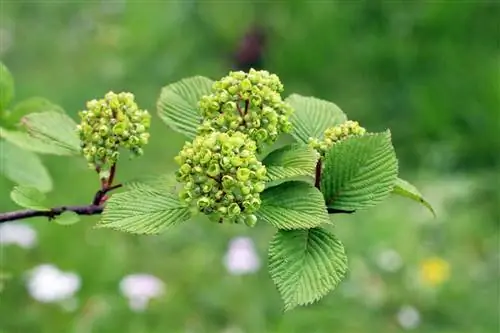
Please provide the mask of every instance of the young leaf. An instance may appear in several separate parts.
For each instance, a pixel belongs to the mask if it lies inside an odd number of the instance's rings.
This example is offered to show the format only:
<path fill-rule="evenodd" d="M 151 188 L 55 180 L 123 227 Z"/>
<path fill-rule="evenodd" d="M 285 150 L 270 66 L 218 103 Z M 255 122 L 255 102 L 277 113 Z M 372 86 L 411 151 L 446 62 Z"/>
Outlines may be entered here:
<path fill-rule="evenodd" d="M 77 213 L 70 211 L 66 211 L 61 214 L 60 215 L 55 217 L 53 221 L 54 222 L 60 225 L 69 226 L 67 225 L 72 225 L 80 221 L 80 217 Z"/>
<path fill-rule="evenodd" d="M 162 192 L 149 188 L 137 188 L 129 191 L 115 194 L 107 201 L 103 214 L 102 219 L 95 227 L 108 228 L 135 234 L 157 234 L 168 228 L 182 223 L 190 218 L 190 210 L 185 204 L 181 203 L 177 195 L 166 192 Z"/>
<path fill-rule="evenodd" d="M 30 113 L 36 113 L 50 111 L 64 113 L 64 110 L 60 106 L 53 103 L 46 98 L 34 96 L 24 100 L 14 105 L 6 118 L 7 125 L 16 125 L 21 119 L 21 118 Z"/>
<path fill-rule="evenodd" d="M 432 213 L 434 217 L 436 217 L 436 213 L 431 205 L 423 196 L 414 185 L 400 178 L 397 178 L 395 184 L 394 188 L 392 193 L 398 195 L 411 199 L 420 203 L 428 209 Z"/>
<path fill-rule="evenodd" d="M 28 114 L 22 119 L 21 123 L 30 135 L 43 141 L 51 144 L 67 151 L 67 154 L 80 154 L 80 140 L 76 131 L 77 124 L 70 117 L 63 113 L 51 111 L 46 112 Z"/>
<path fill-rule="evenodd" d="M 10 131 L 0 127 L 0 137 L 13 144 L 23 149 L 38 153 L 45 154 L 50 154 L 66 156 L 75 154 L 74 152 L 60 147 L 52 142 L 47 142 L 39 138 L 34 137 L 27 133 L 19 131 Z"/>
<path fill-rule="evenodd" d="M 273 151 L 265 157 L 262 163 L 266 166 L 268 181 L 282 180 L 299 176 L 313 176 L 318 157 L 315 150 L 306 145 L 300 144 L 291 144 L 277 149 Z"/>
<path fill-rule="evenodd" d="M 324 223 L 329 223 L 329 217 L 324 203 L 324 199 L 320 191 L 310 184 L 297 181 L 290 181 L 274 187 L 266 189 L 261 195 L 262 204 L 256 214 L 258 219 L 264 220 L 279 229 L 289 230 L 296 229 L 303 229 L 316 227 Z"/>
<path fill-rule="evenodd" d="M 159 116 L 169 127 L 175 131 L 185 135 L 189 138 L 194 138 L 197 132 L 197 128 L 200 124 L 201 118 L 198 108 L 198 102 L 202 96 L 210 94 L 213 81 L 208 78 L 199 76 L 186 78 L 164 87 L 157 102 L 157 111 Z"/>
<path fill-rule="evenodd" d="M 312 97 L 303 96 L 296 94 L 292 94 L 284 100 L 295 109 L 290 118 L 294 128 L 291 134 L 298 141 L 307 144 L 310 137 L 318 138 L 322 138 L 325 130 L 330 127 L 338 125 L 347 121 L 347 117 L 338 106 L 331 102 Z"/>
<path fill-rule="evenodd" d="M 397 177 L 398 167 L 395 151 L 392 145 L 390 131 L 379 133 L 369 134 L 359 137 L 350 137 L 335 144 L 326 154 L 321 179 L 321 190 L 324 195 L 328 208 L 350 211 L 371 207 L 385 199 L 392 191 Z"/>
<path fill-rule="evenodd" d="M 4 141 L 0 141 L 0 171 L 7 178 L 21 186 L 28 186 L 37 188 L 40 192 L 49 192 L 52 188 L 52 181 L 50 175 L 38 156 L 31 152 L 22 149 L 14 145 Z"/>
<path fill-rule="evenodd" d="M 269 268 L 270 274 L 285 304 L 285 312 L 299 305 L 308 305 L 318 300 L 334 289 L 344 277 L 347 271 L 347 258 L 343 245 L 333 234 L 321 228 L 311 228 L 313 229 L 287 231 L 279 230 L 270 242 L 269 253 Z"/>
<path fill-rule="evenodd" d="M 12 76 L 10 72 L 6 66 L 0 61 L 0 111 L 5 110 L 9 105 L 14 96 L 14 81 Z"/>
<path fill-rule="evenodd" d="M 45 204 L 46 198 L 45 194 L 41 192 L 37 189 L 33 187 L 23 186 L 15 186 L 13 190 L 11 191 L 10 196 L 13 201 L 20 206 L 25 208 L 37 210 L 49 210 Z"/>

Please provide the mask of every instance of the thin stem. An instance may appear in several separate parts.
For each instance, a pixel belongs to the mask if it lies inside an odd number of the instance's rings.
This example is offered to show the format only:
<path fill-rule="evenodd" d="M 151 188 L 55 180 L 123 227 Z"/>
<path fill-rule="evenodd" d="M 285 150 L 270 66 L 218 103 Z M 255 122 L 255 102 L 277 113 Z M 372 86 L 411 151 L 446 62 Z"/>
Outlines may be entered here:
<path fill-rule="evenodd" d="M 18 220 L 35 217 L 48 217 L 50 220 L 58 216 L 67 211 L 71 211 L 79 215 L 94 215 L 101 214 L 104 208 L 103 205 L 92 205 L 80 206 L 66 206 L 56 207 L 46 211 L 36 210 L 29 209 L 16 211 L 3 213 L 0 214 L 0 223 Z"/>
<path fill-rule="evenodd" d="M 243 118 L 245 114 L 241 108 L 239 104 L 239 102 L 236 103 L 237 109 L 241 117 Z"/>
<path fill-rule="evenodd" d="M 112 186 L 115 177 L 116 171 L 116 163 L 115 163 L 111 166 L 110 170 L 110 174 L 108 179 L 106 183 L 106 188 L 108 188 Z"/>
<path fill-rule="evenodd" d="M 321 159 L 319 159 L 316 165 L 315 176 L 315 186 L 319 191 L 320 189 L 321 179 L 322 167 L 322 163 Z M 350 211 L 342 210 L 331 208 L 327 208 L 328 215 L 329 214 L 342 214 L 340 213 L 349 214 L 356 212 L 354 211 Z"/>
<path fill-rule="evenodd" d="M 88 205 L 72 206 L 61 206 L 52 208 L 48 210 L 41 210 L 27 209 L 10 212 L 0 213 L 0 223 L 1 223 L 35 217 L 46 217 L 52 219 L 66 211 L 71 211 L 79 215 L 96 215 L 101 214 L 104 208 L 104 204 L 107 198 L 106 194 L 109 192 L 124 186 L 120 183 L 115 185 L 103 188 L 97 191 L 93 199 L 92 204 Z"/>
<path fill-rule="evenodd" d="M 322 166 L 322 162 L 321 159 L 318 159 L 318 161 L 316 165 L 315 174 L 315 187 L 318 189 L 320 189 L 321 177 Z"/>
<path fill-rule="evenodd" d="M 348 211 L 342 210 L 331 208 L 327 208 L 328 215 L 329 214 L 351 214 L 355 212 L 356 211 Z"/>
<path fill-rule="evenodd" d="M 245 105 L 244 114 L 246 115 L 248 113 L 249 107 L 249 100 L 245 100 Z"/>
<path fill-rule="evenodd" d="M 92 205 L 99 205 L 103 204 L 105 200 L 103 200 L 108 192 L 109 192 L 115 189 L 119 188 L 123 186 L 122 184 L 117 184 L 115 185 L 110 187 L 106 187 L 97 191 L 93 198 Z"/>

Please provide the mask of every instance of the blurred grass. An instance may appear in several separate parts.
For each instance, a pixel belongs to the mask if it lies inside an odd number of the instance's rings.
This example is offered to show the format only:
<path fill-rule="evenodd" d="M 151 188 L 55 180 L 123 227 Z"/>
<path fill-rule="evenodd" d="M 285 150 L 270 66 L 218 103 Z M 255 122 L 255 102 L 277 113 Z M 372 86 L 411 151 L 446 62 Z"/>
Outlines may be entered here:
<path fill-rule="evenodd" d="M 0 1 L 1 45 L 6 45 L 6 32 L 11 33 L 11 47 L 2 52 L 2 59 L 14 74 L 17 85 L 17 100 L 36 95 L 47 97 L 64 107 L 74 118 L 86 101 L 110 91 L 134 91 L 141 106 L 153 112 L 161 87 L 191 74 L 219 78 L 231 68 L 230 55 L 244 31 L 255 21 L 262 22 L 270 31 L 264 66 L 282 77 L 287 95 L 294 92 L 335 101 L 348 115 L 373 131 L 391 127 L 403 177 L 418 184 L 437 208 L 438 218 L 434 221 L 424 209 L 402 199 L 392 199 L 381 206 L 352 216 L 335 217 L 336 229 L 350 256 L 350 277 L 321 303 L 282 316 L 280 299 L 265 269 L 266 247 L 273 230 L 261 225 L 252 230 L 230 226 L 216 226 L 193 222 L 156 237 L 140 237 L 91 228 L 97 218 L 88 218 L 73 227 L 49 226 L 45 220 L 28 221 L 39 233 L 39 247 L 29 251 L 13 247 L 2 248 L 1 269 L 13 273 L 0 296 L 0 333 L 36 332 L 222 332 L 229 327 L 244 332 L 402 332 L 394 316 L 402 305 L 409 304 L 419 308 L 423 321 L 417 332 L 441 333 L 498 332 L 498 235 L 500 195 L 498 191 L 499 111 L 500 107 L 498 28 L 499 6 L 494 2 L 406 2 L 384 1 L 256 3 L 244 2 L 144 2 L 106 1 L 54 3 L 19 1 Z M 78 310 L 70 313 L 31 300 L 24 287 L 23 272 L 46 261 L 81 274 L 83 282 Z M 143 159 L 121 163 L 118 173 L 119 180 L 174 170 L 172 158 L 185 139 L 169 130 L 154 114 L 151 142 Z M 52 204 L 89 202 L 98 182 L 82 160 L 44 156 L 55 180 L 55 191 L 49 195 Z M 143 271 L 162 277 L 167 283 L 167 297 L 152 304 L 147 313 L 133 314 L 118 291 L 118 282 L 125 274 Z M 256 241 L 264 266 L 257 275 L 238 277 L 227 275 L 221 261 L 232 236 L 248 234 Z M 452 266 L 451 279 L 432 294 L 414 284 L 420 260 L 436 255 L 445 258 Z M 376 252 L 387 247 L 399 252 L 405 264 L 398 273 L 383 273 L 375 263 Z M 17 208 L 7 197 L 12 184 L 2 178 L 0 182 L 0 212 Z"/>

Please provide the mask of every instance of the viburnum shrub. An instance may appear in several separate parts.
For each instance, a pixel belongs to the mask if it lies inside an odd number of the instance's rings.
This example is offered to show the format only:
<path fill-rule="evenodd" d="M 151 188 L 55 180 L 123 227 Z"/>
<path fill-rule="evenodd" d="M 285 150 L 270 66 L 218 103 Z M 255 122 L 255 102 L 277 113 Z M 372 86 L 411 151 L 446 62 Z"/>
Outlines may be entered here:
<path fill-rule="evenodd" d="M 104 96 L 87 102 L 79 113 L 79 125 L 59 107 L 44 99 L 35 98 L 10 106 L 13 96 L 13 81 L 7 69 L 1 65 L 2 79 L 0 145 L 2 170 L 5 176 L 17 184 L 11 192 L 12 201 L 27 209 L 0 214 L 0 223 L 39 216 L 61 224 L 77 223 L 81 215 L 102 215 L 96 226 L 137 234 L 157 234 L 193 219 L 198 223 L 211 223 L 216 227 L 229 224 L 266 225 L 277 230 L 269 244 L 269 272 L 284 302 L 285 310 L 315 302 L 334 289 L 345 276 L 348 265 L 344 246 L 332 231 L 333 214 L 352 213 L 375 206 L 393 194 L 404 196 L 422 203 L 433 213 L 432 208 L 413 185 L 398 177 L 398 163 L 389 131 L 371 132 L 346 116 L 335 104 L 321 99 L 292 94 L 283 99 L 283 85 L 277 75 L 264 71 L 232 72 L 217 81 L 200 76 L 190 77 L 168 85 L 162 89 L 157 104 L 158 117 L 171 129 L 186 136 L 187 140 L 175 156 L 176 170 L 151 180 L 115 183 L 116 168 L 126 150 L 132 158 L 142 155 L 149 140 L 150 115 L 129 92 L 106 92 Z M 101 185 L 88 205 L 49 207 L 44 204 L 45 194 L 52 189 L 51 180 L 37 154 L 80 156 L 100 177 Z M 110 194 L 120 187 L 120 192 Z"/>

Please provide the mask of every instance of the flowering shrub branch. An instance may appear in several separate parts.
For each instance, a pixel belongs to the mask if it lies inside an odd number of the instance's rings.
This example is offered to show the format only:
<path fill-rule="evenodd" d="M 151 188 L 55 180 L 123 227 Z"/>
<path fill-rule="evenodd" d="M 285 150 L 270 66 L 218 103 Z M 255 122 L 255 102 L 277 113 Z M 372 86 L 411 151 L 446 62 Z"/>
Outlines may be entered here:
<path fill-rule="evenodd" d="M 173 130 L 185 135 L 188 139 L 175 158 L 178 168 L 174 175 L 163 175 L 148 182 L 134 182 L 126 184 L 123 191 L 109 196 L 109 192 L 123 185 L 113 185 L 117 166 L 124 150 L 134 157 L 140 156 L 149 140 L 150 114 L 138 107 L 132 93 L 108 93 L 101 99 L 88 102 L 85 110 L 80 112 L 80 125 L 76 123 L 62 111 L 45 110 L 24 115 L 18 127 L 11 129 L 0 128 L 0 137 L 13 147 L 14 156 L 20 152 L 83 156 L 90 167 L 98 173 L 102 185 L 88 206 L 47 208 L 44 202 L 47 189 L 30 182 L 13 178 L 13 173 L 5 172 L 6 176 L 18 184 L 11 193 L 12 201 L 29 210 L 0 214 L 0 222 L 44 215 L 57 223 L 70 224 L 76 222 L 79 215 L 102 215 L 96 226 L 136 234 L 157 234 L 183 223 L 244 224 L 250 228 L 261 222 L 276 230 L 269 244 L 269 272 L 283 300 L 285 310 L 316 302 L 336 287 L 346 275 L 348 264 L 344 246 L 331 229 L 333 213 L 352 213 L 375 206 L 393 194 L 404 196 L 422 203 L 433 212 L 431 207 L 414 186 L 398 177 L 398 162 L 389 131 L 372 133 L 347 117 L 335 104 L 320 99 L 293 94 L 285 98 L 281 95 L 284 89 L 278 75 L 251 69 L 247 72 L 232 72 L 217 81 L 199 76 L 187 78 L 163 88 L 157 104 L 159 118 Z"/>

